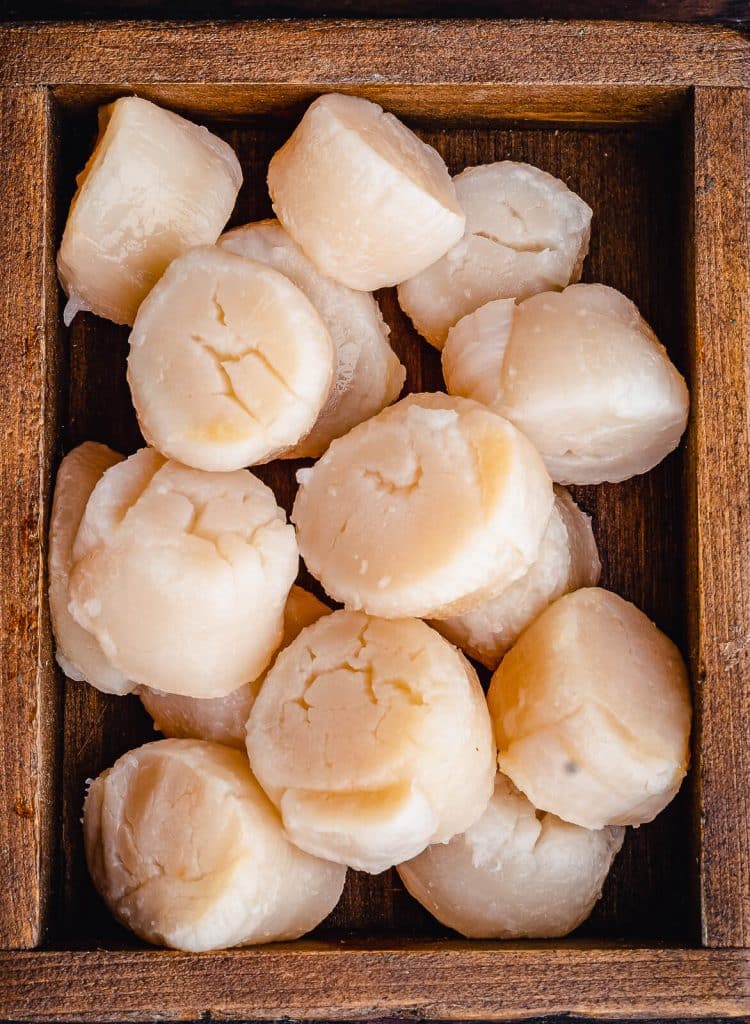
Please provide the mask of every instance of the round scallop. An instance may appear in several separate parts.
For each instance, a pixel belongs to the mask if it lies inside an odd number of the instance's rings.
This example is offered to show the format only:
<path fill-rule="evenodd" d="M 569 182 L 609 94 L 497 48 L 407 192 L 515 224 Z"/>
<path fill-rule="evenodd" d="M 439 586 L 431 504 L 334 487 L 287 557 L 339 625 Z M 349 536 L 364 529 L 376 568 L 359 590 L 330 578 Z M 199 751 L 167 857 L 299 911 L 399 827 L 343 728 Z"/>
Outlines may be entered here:
<path fill-rule="evenodd" d="M 685 664 L 675 645 L 637 607 L 600 588 L 585 588 L 559 598 L 540 615 L 506 655 L 492 679 L 488 697 L 498 748 L 498 766 L 535 806 L 585 828 L 599 829 L 609 825 L 638 825 L 652 820 L 676 795 L 688 766 L 691 707 Z"/>
<path fill-rule="evenodd" d="M 245 751 L 246 725 L 253 705 L 265 678 L 264 672 L 255 680 L 240 687 L 224 697 L 203 699 L 167 693 L 147 687 L 139 687 L 138 694 L 156 729 L 168 737 L 201 739 L 220 743 Z M 280 650 L 289 645 L 306 625 L 310 625 L 322 616 L 330 613 L 331 609 L 309 592 L 294 585 L 289 593 L 284 613 L 284 630 Z"/>
<path fill-rule="evenodd" d="M 463 235 L 465 219 L 447 168 L 437 151 L 423 142 L 397 118 L 366 99 L 334 93 L 320 97 L 311 104 L 293 134 L 271 160 L 268 173 L 268 185 L 276 215 L 286 229 L 322 273 L 354 289 L 369 291 L 395 284 L 415 275 L 441 257 Z"/>
<path fill-rule="evenodd" d="M 141 306 L 129 339 L 128 379 L 141 430 L 148 442 L 165 455 L 192 467 L 209 471 L 230 471 L 272 459 L 295 444 L 312 429 L 329 394 L 333 378 L 334 352 L 329 332 L 309 300 L 288 278 L 273 268 L 217 247 L 196 248 L 173 262 Z"/>
<path fill-rule="evenodd" d="M 60 280 L 69 299 L 63 317 L 68 325 L 79 310 L 88 310 L 117 323 L 132 325 L 141 302 L 171 262 L 192 247 L 214 243 L 227 222 L 243 180 L 237 157 L 229 145 L 206 129 L 139 97 L 129 96 L 99 109 L 99 136 L 93 153 L 77 180 L 78 187 L 69 212 L 57 262 Z"/>
<path fill-rule="evenodd" d="M 509 298 L 521 300 L 538 293 L 561 288 L 579 280 L 589 243 L 592 209 L 559 179 L 526 163 L 504 161 L 468 168 L 453 179 L 458 199 L 467 216 L 464 236 L 439 260 L 414 277 L 398 285 L 399 303 L 419 331 L 435 348 L 442 349 L 450 328 L 463 317 L 491 300 Z"/>
<path fill-rule="evenodd" d="M 535 448 L 511 424 L 476 403 L 440 394 L 413 394 L 336 440 L 313 468 L 297 473 L 300 484 L 292 515 L 305 564 L 333 598 L 351 608 L 386 617 L 443 617 L 460 611 L 521 577 L 535 560 L 552 511 L 553 493 L 551 481 Z"/>
<path fill-rule="evenodd" d="M 50 614 L 55 641 L 56 660 L 67 676 L 76 681 L 86 681 L 103 692 L 121 695 L 131 692 L 135 685 L 110 664 L 95 637 L 77 623 L 68 610 L 68 592 L 73 546 L 88 500 L 95 486 L 105 471 L 123 460 L 123 456 L 104 445 L 94 442 L 85 442 L 66 455 L 61 462 L 56 478 L 49 534 L 48 566 Z"/>
<path fill-rule="evenodd" d="M 601 894 L 602 887 L 625 835 L 622 826 L 591 831 L 561 820 L 553 814 L 541 813 L 503 776 L 498 773 L 492 798 L 480 819 L 464 833 L 444 845 L 432 845 L 414 859 L 398 866 L 398 873 L 411 895 L 442 923 L 469 938 L 557 938 L 568 934 L 588 917 Z"/>
<path fill-rule="evenodd" d="M 430 622 L 434 628 L 469 655 L 493 670 L 524 629 L 555 599 L 578 588 L 594 586 L 599 580 L 601 565 L 589 517 L 579 509 L 566 489 L 555 484 L 555 504 L 537 556 L 525 574 L 496 596 L 484 601 L 460 615 Z"/>
<path fill-rule="evenodd" d="M 192 952 L 296 938 L 315 927 L 337 904 L 345 879 L 345 868 L 308 855 L 291 844 L 285 836 L 277 814 L 254 779 L 244 754 L 217 744 L 185 739 L 169 739 L 146 744 L 123 755 L 113 766 L 92 782 L 85 801 L 83 823 L 86 858 L 94 886 L 117 919 L 146 942 Z"/>
<path fill-rule="evenodd" d="M 385 620 L 342 609 L 306 628 L 277 659 L 258 696 L 248 722 L 247 747 L 253 771 L 271 800 L 280 810 L 286 833 L 293 842 L 310 853 L 375 874 L 465 830 L 482 814 L 492 792 L 495 769 L 495 752 L 486 702 L 474 670 L 459 652 L 423 622 L 413 619 Z"/>
<path fill-rule="evenodd" d="M 319 457 L 333 440 L 378 412 L 398 397 L 405 379 L 405 370 L 388 343 L 389 331 L 373 295 L 347 287 L 320 273 L 277 220 L 265 220 L 235 229 L 224 235 L 219 242 L 222 248 L 273 267 L 289 278 L 307 297 L 320 314 L 330 334 L 335 350 L 334 382 L 327 399 L 310 433 L 295 446 L 282 454 L 284 458 Z"/>
<path fill-rule="evenodd" d="M 508 300 L 496 300 L 464 318 L 450 332 L 443 354 L 443 371 L 449 392 L 478 400 L 513 422 L 538 448 L 553 479 L 560 483 L 590 484 L 621 481 L 652 469 L 677 446 L 686 426 L 689 401 L 685 381 L 634 304 L 618 291 L 600 284 L 576 284 L 559 293 L 549 292 L 534 296 L 515 306 Z"/>
<path fill-rule="evenodd" d="M 269 488 L 247 471 L 211 475 L 167 460 L 152 449 L 144 449 L 105 472 L 91 494 L 74 544 L 69 589 L 69 610 L 76 621 L 96 638 L 110 664 L 129 679 L 167 692 L 200 697 L 220 697 L 257 678 L 269 663 L 281 640 L 284 605 L 298 569 L 298 555 L 294 533 Z"/>

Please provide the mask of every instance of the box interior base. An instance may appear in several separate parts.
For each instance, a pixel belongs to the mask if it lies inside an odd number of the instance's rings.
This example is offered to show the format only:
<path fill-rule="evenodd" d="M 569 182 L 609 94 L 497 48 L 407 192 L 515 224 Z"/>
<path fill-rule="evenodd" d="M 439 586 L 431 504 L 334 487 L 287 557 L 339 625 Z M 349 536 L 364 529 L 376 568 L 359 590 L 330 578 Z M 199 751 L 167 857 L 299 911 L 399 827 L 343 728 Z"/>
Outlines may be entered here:
<path fill-rule="evenodd" d="M 423 120 L 430 96 L 416 90 L 410 119 L 408 101 L 400 103 L 406 120 L 443 155 L 453 173 L 472 165 L 502 159 L 528 161 L 558 176 L 594 208 L 591 248 L 582 279 L 615 286 L 635 301 L 684 373 L 688 363 L 681 186 L 684 155 L 679 116 L 658 124 L 598 128 L 478 121 L 463 125 L 460 111 L 442 121 Z M 111 698 L 60 675 L 62 737 L 59 799 L 60 841 L 56 853 L 50 944 L 55 947 L 131 947 L 134 939 L 116 925 L 91 888 L 83 858 L 80 819 L 85 784 L 127 750 L 156 736 L 137 698 Z M 636 603 L 686 651 L 685 492 L 683 457 L 679 450 L 651 473 L 619 485 L 574 489 L 576 498 L 593 518 L 603 564 L 602 583 Z M 654 823 L 629 831 L 594 914 L 574 935 L 588 939 L 696 944 L 698 936 L 692 849 L 690 777 L 675 801 Z M 128 330 L 88 315 L 79 315 L 70 330 L 60 332 L 62 365 L 59 438 L 56 460 L 78 443 L 93 438 L 128 454 L 142 444 L 125 381 Z M 376 877 L 351 872 L 339 906 L 311 937 L 325 940 L 422 939 L 451 935 L 406 894 L 394 870 Z M 264 178 L 269 157 L 294 127 L 284 110 L 247 117 L 240 124 L 222 117 L 219 88 L 216 122 L 200 118 L 235 146 L 246 177 L 231 224 L 272 215 Z M 95 104 L 77 91 L 74 105 L 59 111 L 58 240 L 74 186 L 74 177 L 84 164 L 95 135 Z M 436 390 L 442 385 L 437 354 L 414 333 L 389 290 L 379 295 L 395 347 L 408 369 L 407 390 Z M 289 509 L 293 496 L 295 463 L 280 463 L 256 471 L 275 489 L 279 501 Z M 182 95 L 177 106 L 190 114 Z"/>

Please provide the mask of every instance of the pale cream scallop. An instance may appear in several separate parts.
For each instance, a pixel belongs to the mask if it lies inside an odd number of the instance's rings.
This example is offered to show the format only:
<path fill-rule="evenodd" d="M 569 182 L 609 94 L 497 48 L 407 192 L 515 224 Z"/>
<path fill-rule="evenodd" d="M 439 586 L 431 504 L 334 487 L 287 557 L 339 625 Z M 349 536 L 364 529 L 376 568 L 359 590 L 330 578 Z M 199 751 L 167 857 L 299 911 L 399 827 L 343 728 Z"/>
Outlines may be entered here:
<path fill-rule="evenodd" d="M 93 153 L 77 180 L 78 188 L 71 205 L 57 261 L 59 277 L 69 300 L 63 317 L 68 325 L 79 310 L 89 310 L 114 322 L 132 325 L 139 305 L 171 261 L 194 246 L 214 243 L 227 222 L 243 179 L 239 163 L 231 147 L 208 130 L 146 100 L 133 96 L 120 99 L 99 110 L 99 136 Z"/>
<path fill-rule="evenodd" d="M 135 685 L 110 664 L 95 637 L 77 623 L 68 610 L 68 594 L 73 545 L 89 498 L 96 484 L 106 470 L 123 460 L 123 456 L 104 445 L 94 442 L 84 442 L 66 455 L 61 462 L 56 478 L 49 534 L 49 551 L 48 556 L 50 613 L 55 641 L 56 660 L 67 676 L 76 681 L 86 681 L 103 692 L 121 695 L 131 692 Z"/>
<path fill-rule="evenodd" d="M 322 319 L 305 295 L 288 278 L 273 268 L 214 246 L 194 249 L 173 262 L 141 306 L 129 339 L 128 382 L 144 438 L 162 453 L 192 467 L 210 471 L 229 471 L 270 460 L 296 444 L 314 425 L 328 397 L 333 380 L 334 348 Z"/>
<path fill-rule="evenodd" d="M 442 394 L 413 394 L 336 440 L 312 469 L 299 471 L 300 485 L 292 514 L 306 566 L 331 596 L 348 607 L 387 617 L 442 617 L 462 611 L 521 577 L 535 560 L 552 511 L 553 487 L 536 450 L 511 424 L 476 403 Z"/>
<path fill-rule="evenodd" d="M 240 687 L 224 697 L 202 699 L 167 693 L 144 686 L 138 687 L 138 695 L 154 723 L 154 727 L 168 737 L 189 738 L 208 740 L 245 750 L 246 728 L 251 709 L 265 678 L 265 672 L 255 680 Z M 294 585 L 289 594 L 284 612 L 284 630 L 280 650 L 289 645 L 306 625 L 310 625 L 322 616 L 330 613 L 331 609 L 309 592 Z"/>
<path fill-rule="evenodd" d="M 398 866 L 398 872 L 409 893 L 440 921 L 469 938 L 553 938 L 567 935 L 588 917 L 601 894 L 602 887 L 625 835 L 622 826 L 591 830 L 563 821 L 551 813 L 540 813 L 502 774 L 497 775 L 494 793 L 483 815 L 471 828 L 444 845 L 432 845 L 414 859 Z"/>
<path fill-rule="evenodd" d="M 471 825 L 482 813 L 493 790 L 495 754 L 486 702 L 474 670 L 459 652 L 423 622 L 415 619 L 383 620 L 355 612 L 337 611 L 304 630 L 278 657 L 257 698 L 248 722 L 247 746 L 253 772 L 280 812 L 289 838 L 306 851 L 374 874 L 418 853 L 430 843 L 445 842 Z"/>
<path fill-rule="evenodd" d="M 74 544 L 69 591 L 69 611 L 77 622 L 96 637 L 109 663 L 132 681 L 182 695 L 205 697 L 223 696 L 258 676 L 269 663 L 281 640 L 284 605 L 297 572 L 298 556 L 294 533 L 269 488 L 247 471 L 218 474 L 206 473 L 166 460 L 152 449 L 144 449 L 105 472 L 91 494 Z"/>
<path fill-rule="evenodd" d="M 463 235 L 465 219 L 446 165 L 436 150 L 424 143 L 396 117 L 366 99 L 333 93 L 320 97 L 311 104 L 293 134 L 271 160 L 267 177 L 274 210 L 281 223 L 322 273 L 354 289 L 372 291 L 407 279 L 439 259 Z"/>
<path fill-rule="evenodd" d="M 85 800 L 83 821 L 86 858 L 94 885 L 117 919 L 146 942 L 192 952 L 297 938 L 314 927 L 335 907 L 344 885 L 345 868 L 308 855 L 291 844 L 285 836 L 277 814 L 251 774 L 245 755 L 218 744 L 182 739 L 154 741 L 127 753 L 92 783 Z"/>
<path fill-rule="evenodd" d="M 536 806 L 583 827 L 596 829 L 611 825 L 637 825 L 652 820 L 676 795 L 688 766 L 691 705 L 685 665 L 677 648 L 640 610 L 618 596 L 598 588 L 586 588 L 559 598 L 534 621 L 504 658 L 493 677 L 488 696 L 498 747 L 498 766 Z"/>
<path fill-rule="evenodd" d="M 371 294 L 351 289 L 320 273 L 277 220 L 265 220 L 229 231 L 218 242 L 222 248 L 272 266 L 290 279 L 307 297 L 320 314 L 330 334 L 335 350 L 335 365 L 333 386 L 313 428 L 307 436 L 292 448 L 280 454 L 282 458 L 320 457 L 333 439 L 346 433 L 350 428 L 374 415 L 398 397 L 405 379 L 405 370 L 388 343 L 389 329 L 385 323 L 377 303 Z"/>
<path fill-rule="evenodd" d="M 467 168 L 453 179 L 459 201 L 466 214 L 465 236 L 438 261 L 398 287 L 399 303 L 420 333 L 435 347 L 442 349 L 449 330 L 458 320 L 491 300 L 506 298 L 522 299 L 578 281 L 588 249 L 592 211 L 586 203 L 558 179 L 536 167 L 523 163 L 504 161 Z"/>
<path fill-rule="evenodd" d="M 504 655 L 520 634 L 552 601 L 566 593 L 584 586 L 594 586 L 599 580 L 601 566 L 590 518 L 578 508 L 567 490 L 555 484 L 555 504 L 536 559 L 526 573 L 499 594 L 479 604 L 460 615 L 441 620 L 432 620 L 431 625 L 466 653 L 491 669 L 495 669 Z"/>
<path fill-rule="evenodd" d="M 553 479 L 562 483 L 591 484 L 607 481 L 618 482 L 653 468 L 677 446 L 686 426 L 689 400 L 685 381 L 634 304 L 618 291 L 600 284 L 576 284 L 558 292 L 542 293 L 514 306 L 511 300 L 496 300 L 463 318 L 450 332 L 443 354 L 443 371 L 449 392 L 476 399 L 512 421 L 538 448 Z"/>

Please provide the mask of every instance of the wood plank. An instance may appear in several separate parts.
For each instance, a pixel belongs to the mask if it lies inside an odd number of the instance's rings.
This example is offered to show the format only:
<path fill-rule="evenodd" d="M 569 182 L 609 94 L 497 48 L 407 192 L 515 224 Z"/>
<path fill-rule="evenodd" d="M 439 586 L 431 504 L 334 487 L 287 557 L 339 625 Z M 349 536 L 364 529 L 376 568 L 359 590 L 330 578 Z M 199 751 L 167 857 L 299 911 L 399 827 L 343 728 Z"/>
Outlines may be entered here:
<path fill-rule="evenodd" d="M 750 86 L 750 41 L 736 30 L 713 27 L 626 22 L 592 22 L 357 20 L 325 21 L 303 20 L 191 24 L 121 23 L 48 24 L 4 27 L 0 32 L 0 84 L 211 82 L 248 82 L 281 84 L 374 82 L 463 83 L 522 85 L 691 85 Z"/>
<path fill-rule="evenodd" d="M 387 944 L 370 948 L 306 943 L 200 955 L 147 950 L 20 953 L 0 959 L 0 1014 L 6 1019 L 33 1021 L 106 1021 L 153 1020 L 155 1013 L 164 1020 L 335 1019 L 369 1020 L 392 1016 L 438 1020 L 508 1021 L 560 1012 L 594 1018 L 692 1018 L 704 1016 L 747 1019 L 750 1012 L 750 956 L 749 952 L 651 948 L 604 948 L 573 946 L 520 946 L 486 943 L 433 942 L 409 945 Z"/>
<path fill-rule="evenodd" d="M 699 89 L 694 96 L 694 274 L 692 298 L 695 340 L 692 363 L 692 423 L 689 437 L 691 498 L 697 530 L 691 534 L 689 545 L 698 612 L 692 624 L 692 645 L 698 669 L 698 712 L 695 740 L 703 943 L 710 946 L 750 946 L 750 515 L 750 206 L 746 189 L 750 174 L 750 90 Z"/>
<path fill-rule="evenodd" d="M 51 453 L 55 444 L 57 347 L 47 341 L 57 333 L 57 292 L 48 243 L 51 232 L 51 190 L 54 186 L 52 138 L 48 95 L 44 89 L 0 90 L 0 151 L 3 155 L 3 185 L 0 200 L 0 386 L 3 398 L 0 407 L 0 533 L 4 539 L 0 549 L 0 750 L 0 878 L 0 946 L 28 947 L 40 942 L 47 918 L 51 852 L 55 841 L 52 830 L 57 734 L 57 713 L 44 576 L 44 554 Z"/>
<path fill-rule="evenodd" d="M 644 122 L 663 122 L 676 114 L 689 98 L 688 85 L 629 85 L 625 87 L 586 84 L 526 85 L 522 88 L 502 83 L 449 83 L 431 84 L 428 95 L 421 84 L 360 81 L 342 81 L 335 84 L 336 91 L 351 93 L 369 98 L 400 116 L 419 117 L 424 123 L 489 123 L 527 121 L 592 124 Z M 214 118 L 220 110 L 222 119 L 236 121 L 261 114 L 271 114 L 286 119 L 300 117 L 308 104 L 323 90 L 332 88 L 328 82 L 310 84 L 264 83 L 130 83 L 126 86 L 78 84 L 55 86 L 55 98 L 68 110 L 85 109 L 134 92 L 192 118 Z"/>

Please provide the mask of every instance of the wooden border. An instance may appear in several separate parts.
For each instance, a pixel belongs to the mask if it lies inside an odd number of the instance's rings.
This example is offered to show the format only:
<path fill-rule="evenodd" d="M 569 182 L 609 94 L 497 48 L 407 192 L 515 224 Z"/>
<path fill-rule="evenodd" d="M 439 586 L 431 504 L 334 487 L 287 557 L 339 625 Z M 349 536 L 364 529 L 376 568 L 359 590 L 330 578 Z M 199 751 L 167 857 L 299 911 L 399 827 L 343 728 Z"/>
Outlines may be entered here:
<path fill-rule="evenodd" d="M 0 28 L 0 85 L 150 83 L 167 82 L 184 83 L 321 84 L 383 82 L 578 86 L 750 86 L 750 41 L 738 31 L 716 27 L 629 22 L 594 22 L 374 20 L 223 22 L 175 24 L 147 22 L 46 24 Z"/>
<path fill-rule="evenodd" d="M 418 1019 L 504 1021 L 562 1013 L 598 1018 L 733 1017 L 747 1020 L 750 1015 L 750 952 L 736 951 L 535 946 L 526 948 L 504 944 L 450 942 L 362 949 L 297 942 L 289 949 L 273 947 L 197 955 L 152 950 L 18 953 L 0 959 L 0 1016 L 16 1020 L 101 1022 L 160 1019 L 175 1020 L 219 1019 L 368 1020 L 399 1015 Z"/>
<path fill-rule="evenodd" d="M 708 88 L 695 90 L 693 126 L 694 161 L 692 246 L 694 263 L 693 312 L 692 421 L 688 445 L 693 531 L 689 544 L 699 614 L 691 629 L 697 679 L 695 740 L 700 894 L 703 945 L 750 947 L 750 288 L 750 90 Z"/>
<path fill-rule="evenodd" d="M 52 124 L 49 97 L 45 88 L 30 89 L 0 89 L 0 152 L 3 156 L 0 238 L 0 380 L 2 384 L 2 417 L 0 465 L 1 512 L 0 579 L 0 750 L 0 878 L 0 946 L 30 947 L 41 942 L 46 920 L 51 854 L 54 844 L 56 709 L 57 705 L 44 574 L 47 509 L 43 503 L 56 431 L 54 346 L 47 347 L 46 340 L 57 332 L 57 285 L 51 261 L 51 191 L 54 187 Z"/>

